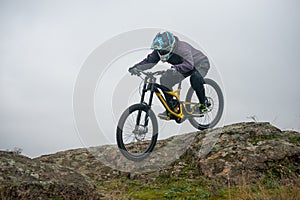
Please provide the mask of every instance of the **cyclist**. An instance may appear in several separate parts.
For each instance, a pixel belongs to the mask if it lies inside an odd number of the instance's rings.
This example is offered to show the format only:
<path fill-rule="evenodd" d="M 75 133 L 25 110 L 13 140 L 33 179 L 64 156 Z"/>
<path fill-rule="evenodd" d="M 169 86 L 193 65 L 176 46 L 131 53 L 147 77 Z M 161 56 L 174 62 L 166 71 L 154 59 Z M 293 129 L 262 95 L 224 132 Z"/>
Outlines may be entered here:
<path fill-rule="evenodd" d="M 129 72 L 132 74 L 138 74 L 140 70 L 144 70 L 149 69 L 155 66 L 159 61 L 166 62 L 172 65 L 171 68 L 166 71 L 166 73 L 161 76 L 160 80 L 160 84 L 168 88 L 168 90 L 172 90 L 172 87 L 184 79 L 190 76 L 190 83 L 192 88 L 194 89 L 199 100 L 199 109 L 196 113 L 203 114 L 207 109 L 208 105 L 205 95 L 204 82 L 204 78 L 208 72 L 210 65 L 207 56 L 203 54 L 200 50 L 196 49 L 191 45 L 184 41 L 179 40 L 179 38 L 168 31 L 158 33 L 153 40 L 151 47 L 153 51 L 142 61 L 129 68 Z M 171 95 L 164 93 L 167 102 L 169 106 L 172 99 Z M 164 118 L 164 117 L 168 116 L 168 112 L 166 111 L 158 115 Z"/>

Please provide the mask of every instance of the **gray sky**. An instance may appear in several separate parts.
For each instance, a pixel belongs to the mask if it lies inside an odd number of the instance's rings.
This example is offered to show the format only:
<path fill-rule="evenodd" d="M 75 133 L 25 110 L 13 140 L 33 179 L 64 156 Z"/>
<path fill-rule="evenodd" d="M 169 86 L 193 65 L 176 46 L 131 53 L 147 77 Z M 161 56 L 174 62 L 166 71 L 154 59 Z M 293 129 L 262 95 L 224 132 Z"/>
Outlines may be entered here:
<path fill-rule="evenodd" d="M 84 62 L 93 50 L 110 38 L 126 31 L 149 27 L 155 27 L 175 31 L 187 36 L 199 44 L 213 62 L 221 76 L 226 99 L 226 109 L 223 124 L 227 124 L 250 120 L 246 117 L 255 115 L 259 121 L 268 121 L 282 129 L 300 130 L 300 95 L 299 88 L 300 62 L 299 58 L 300 46 L 300 2 L 296 0 L 249 0 L 245 1 L 233 0 L 214 1 L 208 0 L 196 1 L 161 1 L 157 0 L 147 1 L 108 1 L 46 0 L 42 1 L 0 0 L 0 123 L 0 149 L 22 148 L 24 154 L 32 157 L 67 149 L 81 147 L 82 145 L 76 132 L 72 108 L 72 95 L 77 76 Z M 139 61 L 140 55 L 132 64 Z M 152 38 L 148 38 L 150 46 Z"/>

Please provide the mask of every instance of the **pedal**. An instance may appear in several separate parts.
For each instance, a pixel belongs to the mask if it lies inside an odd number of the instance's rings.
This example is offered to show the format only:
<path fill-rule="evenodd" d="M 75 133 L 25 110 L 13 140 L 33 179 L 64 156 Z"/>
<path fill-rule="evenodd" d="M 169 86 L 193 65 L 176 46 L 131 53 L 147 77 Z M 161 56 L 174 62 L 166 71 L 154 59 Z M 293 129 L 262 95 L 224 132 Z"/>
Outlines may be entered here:
<path fill-rule="evenodd" d="M 159 114 L 158 116 L 160 119 L 169 121 L 170 119 L 170 117 L 165 115 L 161 115 Z"/>

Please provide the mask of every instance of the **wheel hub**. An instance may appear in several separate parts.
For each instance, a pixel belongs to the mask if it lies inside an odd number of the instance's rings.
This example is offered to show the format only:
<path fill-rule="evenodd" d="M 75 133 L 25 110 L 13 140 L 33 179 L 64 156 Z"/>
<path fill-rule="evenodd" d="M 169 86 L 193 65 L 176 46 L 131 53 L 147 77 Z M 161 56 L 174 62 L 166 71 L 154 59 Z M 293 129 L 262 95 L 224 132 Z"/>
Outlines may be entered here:
<path fill-rule="evenodd" d="M 131 132 L 135 134 L 135 138 L 139 141 L 141 141 L 145 139 L 145 136 L 148 131 L 148 128 L 144 126 L 140 125 L 136 125 L 135 129 Z"/>
<path fill-rule="evenodd" d="M 208 112 L 212 111 L 212 110 L 214 106 L 214 102 L 212 98 L 211 97 L 207 97 L 207 100 L 209 103 L 210 104 L 208 108 L 207 107 Z"/>

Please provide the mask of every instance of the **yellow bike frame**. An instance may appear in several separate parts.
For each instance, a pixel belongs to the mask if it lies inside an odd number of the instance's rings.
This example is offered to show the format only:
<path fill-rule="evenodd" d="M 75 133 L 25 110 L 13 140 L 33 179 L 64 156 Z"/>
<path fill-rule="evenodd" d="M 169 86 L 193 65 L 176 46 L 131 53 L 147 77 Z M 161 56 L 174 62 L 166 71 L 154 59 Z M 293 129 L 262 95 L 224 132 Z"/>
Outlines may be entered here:
<path fill-rule="evenodd" d="M 192 115 L 194 112 L 196 108 L 198 103 L 186 102 L 181 102 L 180 99 L 181 86 L 181 82 L 179 83 L 178 88 L 177 90 L 173 91 L 168 91 L 167 88 L 157 83 L 156 82 L 156 78 L 152 76 L 150 77 L 146 77 L 144 81 L 144 87 L 143 87 L 141 99 L 141 103 L 144 103 L 145 94 L 147 91 L 151 91 L 150 96 L 148 104 L 150 106 L 152 105 L 153 93 L 155 93 L 158 98 L 168 112 L 179 121 L 185 118 L 185 115 Z M 163 92 L 172 96 L 179 102 L 179 113 L 171 109 L 160 91 L 161 89 Z M 185 104 L 186 105 L 194 105 L 191 109 L 190 111 L 187 111 Z M 170 120 L 170 116 L 165 119 Z"/>

